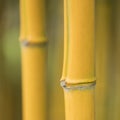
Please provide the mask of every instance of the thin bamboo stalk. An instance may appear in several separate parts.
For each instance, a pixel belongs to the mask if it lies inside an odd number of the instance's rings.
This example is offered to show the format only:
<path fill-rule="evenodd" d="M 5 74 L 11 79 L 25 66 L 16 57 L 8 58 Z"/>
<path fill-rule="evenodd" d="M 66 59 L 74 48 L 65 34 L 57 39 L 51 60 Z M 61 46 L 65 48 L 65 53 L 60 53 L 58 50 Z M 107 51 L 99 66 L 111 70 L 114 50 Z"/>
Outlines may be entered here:
<path fill-rule="evenodd" d="M 113 114 L 113 118 L 111 120 L 113 119 L 116 120 L 120 119 L 120 112 L 119 114 L 120 108 L 120 93 L 119 95 L 120 88 L 120 80 L 119 82 L 120 76 L 120 55 L 119 57 L 120 51 L 120 12 L 119 14 L 120 10 L 120 1 L 118 0 L 116 0 L 114 6 L 114 21 L 115 29 L 114 29 L 115 31 L 114 42 L 116 41 L 115 47 L 112 49 L 114 49 L 114 53 L 112 54 L 115 54 L 114 63 L 115 69 L 114 71 L 115 79 L 114 83 L 115 81 L 115 88 L 112 89 L 114 89 L 114 93 L 110 96 L 112 97 L 113 94 L 114 96 L 114 98 L 112 102 L 114 103 L 113 106 L 114 104 L 113 108 L 111 105 L 111 109 L 113 109 L 114 110 Z M 112 112 L 112 110 L 111 110 L 110 115 Z"/>
<path fill-rule="evenodd" d="M 46 94 L 45 90 L 46 72 L 46 67 L 47 63 L 46 59 L 47 55 L 47 43 L 45 25 L 45 1 L 43 0 L 21 0 L 20 6 L 21 12 L 21 34 L 20 38 L 22 51 L 22 87 L 23 107 L 23 120 L 46 120 Z"/>
<path fill-rule="evenodd" d="M 109 63 L 109 52 L 110 43 L 109 45 L 111 38 L 111 4 L 106 1 L 108 0 L 102 1 L 100 1 L 98 0 L 96 7 L 96 47 L 97 45 L 96 54 L 96 64 L 97 62 L 96 67 L 96 73 L 98 81 L 96 87 L 96 119 L 99 120 L 107 120 L 109 111 L 108 108 L 108 100 L 109 102 L 108 95 L 108 87 L 110 82 L 109 82 L 110 80 L 108 76 L 108 72 L 109 68 L 108 69 Z"/>
<path fill-rule="evenodd" d="M 4 60 L 4 56 L 3 52 L 4 54 L 3 47 L 3 33 L 4 29 L 3 22 L 4 6 L 4 1 L 2 0 L 0 2 L 0 29 L 1 27 L 0 32 L 0 40 L 1 38 L 0 43 L 0 67 L 1 65 L 0 70 L 0 107 L 1 105 L 0 110 L 0 119 L 4 119 L 4 115 L 2 111 L 3 111 L 4 106 L 3 102 L 4 104 L 4 94 L 6 93 L 3 92 L 5 87 L 4 83 L 3 85 L 4 80 L 2 79 L 6 79 L 4 77 L 4 65 L 3 67 L 4 63 L 3 65 Z"/>
<path fill-rule="evenodd" d="M 64 3 L 65 16 L 64 20 L 65 24 L 65 41 L 68 47 L 65 47 L 65 55 L 67 59 L 64 59 L 64 65 L 67 67 L 63 67 L 63 73 L 65 73 L 63 77 L 61 77 L 66 79 L 61 81 L 61 83 L 64 89 L 65 99 L 65 106 L 66 120 L 94 120 L 94 92 L 95 78 L 95 74 L 94 67 L 95 69 L 94 52 L 94 0 L 69 0 L 71 1 L 65 0 Z"/>
<path fill-rule="evenodd" d="M 48 79 L 49 79 L 47 83 L 48 83 L 49 90 L 49 94 L 48 99 L 49 99 L 48 104 L 48 116 L 47 114 L 48 120 L 64 120 L 64 106 L 63 93 L 60 86 L 59 87 L 59 83 L 58 79 L 60 79 L 62 70 L 63 50 L 63 15 L 63 1 L 57 0 L 48 0 L 47 3 L 47 21 L 48 25 L 47 28 L 48 34 L 47 34 L 50 41 L 49 43 L 48 50 Z"/>

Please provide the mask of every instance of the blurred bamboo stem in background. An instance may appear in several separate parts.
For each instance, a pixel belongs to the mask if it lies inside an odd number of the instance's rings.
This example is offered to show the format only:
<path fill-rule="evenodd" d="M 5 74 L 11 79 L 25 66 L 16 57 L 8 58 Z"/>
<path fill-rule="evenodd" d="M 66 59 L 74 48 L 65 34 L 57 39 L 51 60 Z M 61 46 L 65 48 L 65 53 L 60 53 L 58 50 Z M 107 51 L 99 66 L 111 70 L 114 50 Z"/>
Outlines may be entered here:
<path fill-rule="evenodd" d="M 109 45 L 111 38 L 111 5 L 108 0 L 108 3 L 107 0 L 102 2 L 98 0 L 97 6 L 96 9 L 97 13 L 96 11 L 96 41 L 97 51 L 96 55 L 97 65 L 97 80 L 98 78 L 96 89 L 96 119 L 99 120 L 107 120 L 108 114 L 109 112 L 107 104 L 109 100 L 108 99 L 108 93 L 107 91 L 109 83 L 107 80 L 108 80 L 108 68 L 109 64 L 108 64 L 109 59 L 108 54 L 109 56 Z"/>
<path fill-rule="evenodd" d="M 114 110 L 113 117 L 114 120 L 116 120 L 120 119 L 120 112 L 119 114 L 120 108 L 120 92 L 119 94 L 120 88 L 120 79 L 119 81 L 120 77 L 120 0 L 115 0 L 114 8 L 115 10 L 114 14 L 115 18 L 114 16 L 115 31 L 115 37 L 113 41 L 116 40 L 116 46 L 114 47 L 115 53 L 114 52 L 115 56 L 115 73 L 114 71 L 115 77 L 115 86 L 114 91 L 115 89 L 114 96 L 114 108 L 111 109 Z"/>
<path fill-rule="evenodd" d="M 2 91 L 5 91 L 5 85 L 3 84 L 4 82 L 4 68 L 3 70 L 4 66 L 4 63 L 3 65 L 4 60 L 3 47 L 3 33 L 4 29 L 3 22 L 4 6 L 4 0 L 1 0 L 0 3 L 0 29 L 1 27 L 0 32 L 0 67 L 1 65 L 0 70 L 0 119 L 4 119 L 4 112 L 2 111 L 4 111 L 3 107 L 4 109 L 4 104 L 3 104 L 5 100 L 4 95 L 6 94 Z"/>
<path fill-rule="evenodd" d="M 67 1 L 69 0 L 64 0 L 64 7 L 65 13 L 64 19 L 65 25 L 65 46 L 66 46 L 64 50 L 64 63 L 65 67 L 63 67 L 63 79 L 61 82 L 61 84 L 64 90 L 65 98 L 65 106 L 66 120 L 94 120 L 94 94 L 95 76 L 95 72 L 94 67 L 95 69 L 95 63 L 94 59 L 95 57 L 94 52 L 95 54 L 94 43 L 94 0 L 75 0 Z"/>
<path fill-rule="evenodd" d="M 46 92 L 45 88 L 46 74 L 46 67 L 47 63 L 46 59 L 47 55 L 47 45 L 46 32 L 45 27 L 46 29 L 45 22 L 45 1 L 43 0 L 21 0 L 20 3 L 21 24 L 21 30 L 20 37 L 22 52 L 22 86 L 23 112 L 23 120 L 46 120 Z"/>
<path fill-rule="evenodd" d="M 48 81 L 47 83 L 49 91 L 48 100 L 49 98 L 48 105 L 48 111 L 47 120 L 64 120 L 64 107 L 63 92 L 59 84 L 58 78 L 59 79 L 60 79 L 62 70 L 63 54 L 63 33 L 64 35 L 63 26 L 63 1 L 57 0 L 47 0 L 47 7 L 46 5 L 47 11 L 47 35 L 49 39 L 48 52 Z"/>

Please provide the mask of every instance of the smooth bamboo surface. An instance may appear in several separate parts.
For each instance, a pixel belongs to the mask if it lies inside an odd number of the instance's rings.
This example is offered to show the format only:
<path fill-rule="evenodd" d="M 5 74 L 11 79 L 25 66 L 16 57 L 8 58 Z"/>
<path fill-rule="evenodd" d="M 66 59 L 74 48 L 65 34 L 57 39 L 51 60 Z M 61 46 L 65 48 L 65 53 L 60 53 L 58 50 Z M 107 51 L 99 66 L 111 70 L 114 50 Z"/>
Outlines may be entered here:
<path fill-rule="evenodd" d="M 30 0 L 21 0 L 20 3 L 21 8 L 20 6 L 21 22 L 21 34 L 20 38 L 22 42 L 24 40 L 24 36 L 26 36 L 28 42 L 38 43 L 41 42 L 45 42 L 46 40 L 46 34 L 45 30 L 46 26 L 45 21 L 45 1 L 43 0 L 34 0 L 36 1 Z"/>
<path fill-rule="evenodd" d="M 94 0 L 70 0 L 72 1 L 68 1 L 68 15 L 66 16 L 70 16 L 68 18 L 68 37 L 69 41 L 68 46 L 69 46 L 68 51 L 68 57 L 67 74 L 67 81 L 68 83 L 72 83 L 91 82 L 95 80 L 94 69 L 94 63 L 95 65 L 94 57 L 95 59 L 94 50 Z"/>
<path fill-rule="evenodd" d="M 69 91 L 65 91 L 65 98 L 66 104 L 65 103 L 66 112 L 65 110 L 66 116 L 66 120 L 94 120 L 94 111 L 93 113 L 94 109 L 94 89 L 91 89 L 87 90 L 81 90 Z"/>
<path fill-rule="evenodd" d="M 96 6 L 96 44 L 97 48 L 96 57 L 97 64 L 96 69 L 97 77 L 96 94 L 96 120 L 109 120 L 108 118 L 109 108 L 108 104 L 110 100 L 108 98 L 108 86 L 110 85 L 109 72 L 108 74 L 109 69 L 109 65 L 110 67 L 108 60 L 109 62 L 109 50 L 111 38 L 111 5 L 109 2 L 103 1 L 98 1 L 97 5 Z"/>
<path fill-rule="evenodd" d="M 23 95 L 22 94 L 23 100 L 23 120 L 42 120 L 47 120 L 45 119 L 46 115 L 45 108 L 46 108 L 45 103 L 46 105 L 45 94 L 45 89 L 46 71 L 46 47 L 42 46 L 44 47 L 25 47 L 23 45 L 22 50 L 22 79 L 23 79 L 22 83 Z"/>
<path fill-rule="evenodd" d="M 95 82 L 95 54 L 94 35 L 94 0 L 83 0 L 85 1 L 79 0 L 65 0 L 64 3 L 64 28 L 65 26 L 64 35 L 65 35 L 64 40 L 67 47 L 65 47 L 64 51 L 64 55 L 67 58 L 66 61 L 64 56 L 64 66 L 66 63 L 66 67 L 63 67 L 63 76 L 65 76 L 65 84 L 67 85 L 63 85 L 65 97 L 65 108 L 66 120 L 94 120 L 94 87 L 92 86 L 87 88 L 84 86 L 88 85 L 89 87 L 90 83 L 94 84 Z M 73 89 L 76 85 L 80 87 L 82 85 L 83 88 L 85 87 L 85 89 L 79 89 Z M 69 87 L 69 89 L 66 88 Z"/>
<path fill-rule="evenodd" d="M 22 85 L 23 113 L 23 120 L 46 120 L 46 92 L 45 85 L 47 74 L 46 76 L 47 54 L 47 45 L 45 25 L 45 1 L 43 0 L 21 0 L 20 8 L 21 10 L 21 33 L 20 37 L 22 52 Z"/>
<path fill-rule="evenodd" d="M 46 32 L 45 28 L 46 30 L 45 17 L 45 0 L 25 0 L 25 7 L 26 13 L 25 11 L 26 19 L 26 26 L 27 34 L 26 36 L 28 41 L 31 42 L 36 43 L 41 42 L 45 42 L 46 40 Z"/>

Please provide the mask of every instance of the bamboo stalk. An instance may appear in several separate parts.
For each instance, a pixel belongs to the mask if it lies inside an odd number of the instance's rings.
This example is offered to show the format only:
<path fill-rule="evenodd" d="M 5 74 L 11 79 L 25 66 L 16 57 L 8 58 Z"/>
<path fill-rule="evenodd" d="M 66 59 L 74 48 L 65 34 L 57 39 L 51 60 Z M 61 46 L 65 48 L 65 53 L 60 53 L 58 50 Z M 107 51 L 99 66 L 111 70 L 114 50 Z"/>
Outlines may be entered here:
<path fill-rule="evenodd" d="M 48 33 L 47 34 L 50 41 L 49 43 L 48 50 L 48 79 L 49 79 L 47 83 L 48 83 L 49 90 L 49 94 L 48 99 L 49 99 L 48 104 L 48 114 L 47 116 L 49 120 L 64 120 L 64 106 L 63 93 L 60 86 L 59 87 L 59 83 L 58 79 L 60 79 L 62 70 L 63 54 L 63 32 L 63 1 L 57 0 L 48 0 L 47 3 L 47 22 L 48 24 L 47 29 Z"/>
<path fill-rule="evenodd" d="M 4 29 L 3 22 L 4 8 L 4 3 L 6 3 L 2 0 L 0 2 L 0 29 L 1 27 L 0 32 L 0 67 L 1 65 L 0 70 L 0 107 L 1 105 L 0 110 L 0 119 L 4 119 L 4 111 L 3 113 L 4 109 L 3 110 L 4 106 L 4 101 L 6 100 L 4 96 L 5 94 L 4 90 L 5 92 L 5 84 L 3 84 L 5 80 L 4 65 L 4 56 L 3 52 L 4 54 L 3 47 L 3 35 Z"/>
<path fill-rule="evenodd" d="M 112 107 L 111 105 L 111 110 L 110 115 L 112 112 L 112 110 L 114 110 L 112 119 L 111 120 L 113 119 L 116 120 L 120 119 L 120 113 L 119 115 L 120 107 L 120 93 L 119 95 L 120 87 L 120 82 L 119 80 L 120 76 L 119 71 L 120 73 L 120 55 L 119 57 L 120 51 L 120 21 L 119 23 L 120 19 L 120 12 L 119 14 L 120 8 L 120 1 L 118 0 L 117 0 L 113 3 L 115 3 L 114 6 L 114 24 L 115 28 L 114 31 L 115 29 L 115 34 L 113 42 L 117 41 L 116 42 L 115 47 L 113 47 L 114 54 L 113 52 L 114 55 L 115 53 L 114 67 L 115 65 L 114 73 L 115 79 L 114 83 L 115 83 L 114 92 L 111 96 L 112 97 L 113 94 L 114 96 L 114 98 L 112 98 L 114 100 L 111 102 L 115 103 L 113 104 L 114 106 Z"/>
<path fill-rule="evenodd" d="M 97 64 L 96 68 L 97 78 L 98 80 L 96 88 L 96 119 L 99 120 L 106 120 L 108 117 L 109 110 L 108 109 L 108 100 L 109 102 L 108 95 L 108 88 L 110 79 L 108 74 L 109 69 L 108 67 L 110 66 L 108 61 L 109 61 L 109 52 L 110 43 L 109 45 L 111 38 L 111 3 L 110 3 L 106 0 L 104 1 L 98 1 L 96 9 L 96 41 L 97 50 L 96 55 Z"/>
<path fill-rule="evenodd" d="M 94 0 L 70 0 L 72 1 L 65 0 L 64 2 L 65 18 L 64 16 L 65 28 L 65 41 L 68 47 L 65 47 L 64 54 L 65 55 L 67 59 L 64 59 L 64 65 L 67 67 L 63 67 L 63 73 L 65 73 L 62 78 L 66 78 L 60 82 L 64 89 L 65 99 L 65 106 L 66 120 L 94 120 L 94 92 L 95 78 L 95 74 L 94 67 L 95 69 L 94 52 Z"/>
<path fill-rule="evenodd" d="M 46 120 L 46 94 L 45 90 L 46 72 L 46 67 L 47 63 L 46 59 L 47 55 L 47 42 L 46 38 L 45 21 L 45 1 L 43 0 L 21 0 L 20 6 L 21 12 L 21 34 L 20 38 L 22 51 L 22 87 L 23 107 L 23 120 Z"/>

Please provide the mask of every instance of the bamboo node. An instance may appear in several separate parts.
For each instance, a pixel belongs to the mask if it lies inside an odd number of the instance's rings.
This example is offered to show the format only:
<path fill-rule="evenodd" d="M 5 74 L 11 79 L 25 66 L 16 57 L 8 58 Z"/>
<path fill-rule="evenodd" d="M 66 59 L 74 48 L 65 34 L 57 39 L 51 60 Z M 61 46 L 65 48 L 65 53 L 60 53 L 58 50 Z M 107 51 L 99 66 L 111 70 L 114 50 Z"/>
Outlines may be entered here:
<path fill-rule="evenodd" d="M 34 42 L 34 43 L 27 40 L 22 40 L 21 44 L 23 45 L 21 46 L 29 47 L 27 46 L 32 47 L 39 47 L 46 46 L 48 42 L 47 41 L 39 42 Z"/>
<path fill-rule="evenodd" d="M 79 90 L 83 90 L 92 89 L 95 87 L 96 83 L 96 81 L 90 82 L 81 83 L 73 84 L 69 84 L 64 80 L 63 79 L 60 83 L 63 89 L 67 91 Z"/>

